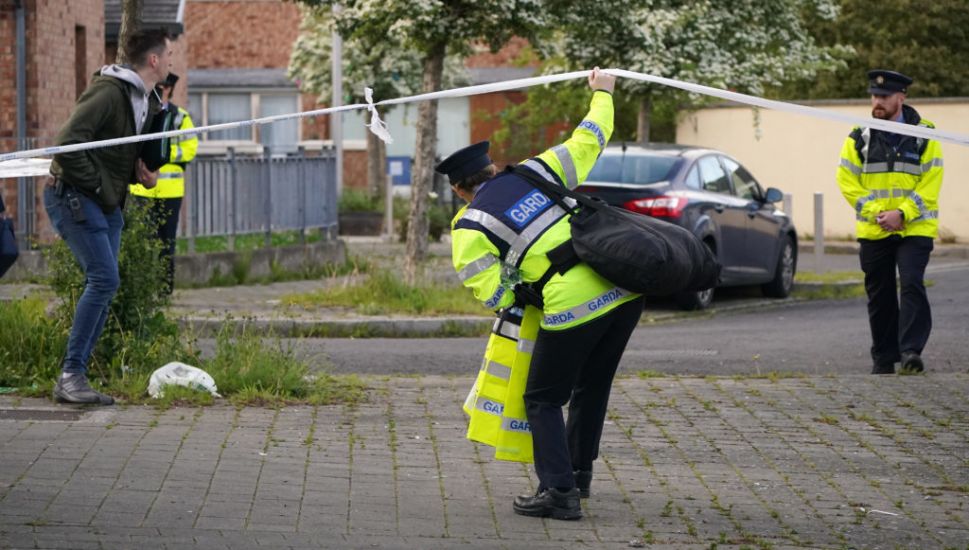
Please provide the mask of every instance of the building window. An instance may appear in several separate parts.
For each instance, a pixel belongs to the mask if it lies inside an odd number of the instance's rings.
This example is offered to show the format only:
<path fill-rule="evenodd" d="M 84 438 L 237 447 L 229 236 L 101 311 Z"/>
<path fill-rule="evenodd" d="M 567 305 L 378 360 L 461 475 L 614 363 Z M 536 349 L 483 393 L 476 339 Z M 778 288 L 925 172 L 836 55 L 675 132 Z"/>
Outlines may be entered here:
<path fill-rule="evenodd" d="M 236 91 L 193 91 L 188 94 L 189 104 L 188 109 L 196 126 L 205 126 L 251 119 L 257 117 L 296 113 L 299 109 L 299 93 L 288 91 L 251 93 Z M 227 147 L 244 144 L 269 146 L 273 152 L 288 152 L 296 150 L 300 137 L 300 126 L 298 118 L 266 125 L 243 127 L 204 133 L 200 138 L 213 146 L 223 145 Z"/>
<path fill-rule="evenodd" d="M 75 85 L 76 97 L 80 97 L 87 85 L 87 56 L 86 27 L 81 25 L 75 25 L 75 40 L 74 44 L 75 54 Z"/>

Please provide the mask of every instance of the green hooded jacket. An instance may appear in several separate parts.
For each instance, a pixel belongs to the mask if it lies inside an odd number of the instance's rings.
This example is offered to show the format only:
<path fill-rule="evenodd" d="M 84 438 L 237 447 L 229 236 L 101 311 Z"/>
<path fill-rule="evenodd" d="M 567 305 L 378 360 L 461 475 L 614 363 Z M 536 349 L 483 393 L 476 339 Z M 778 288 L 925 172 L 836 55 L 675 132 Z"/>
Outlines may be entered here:
<path fill-rule="evenodd" d="M 93 200 L 107 213 L 123 204 L 130 182 L 135 181 L 135 164 L 141 148 L 140 142 L 54 155 L 51 167 L 51 173 Z M 125 137 L 136 135 L 134 112 L 130 97 L 134 85 L 121 79 L 98 73 L 79 98 L 70 118 L 60 131 L 56 139 L 56 145 L 65 145 Z M 149 120 L 161 109 L 160 103 L 152 92 L 149 96 Z"/>

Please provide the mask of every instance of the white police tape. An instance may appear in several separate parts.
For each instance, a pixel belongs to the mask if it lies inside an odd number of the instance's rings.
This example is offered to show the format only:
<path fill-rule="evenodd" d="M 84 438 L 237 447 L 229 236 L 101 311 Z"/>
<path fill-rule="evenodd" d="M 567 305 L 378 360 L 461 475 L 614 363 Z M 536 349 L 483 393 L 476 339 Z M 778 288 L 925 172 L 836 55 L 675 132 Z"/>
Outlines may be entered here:
<path fill-rule="evenodd" d="M 362 109 L 367 109 L 371 114 L 370 131 L 388 143 L 393 142 L 384 122 L 380 119 L 376 107 L 505 91 L 588 77 L 592 71 L 586 70 L 478 85 L 373 102 L 371 89 L 365 88 L 366 103 L 354 104 L 192 128 L 91 142 L 41 148 L 0 154 L 0 178 L 39 175 L 46 172 L 41 162 L 16 164 L 12 161 L 145 141 L 168 137 L 184 136 L 251 126 Z M 674 87 L 693 93 L 716 97 L 743 104 L 802 115 L 832 120 L 855 126 L 865 126 L 900 134 L 955 143 L 969 146 L 969 135 L 878 119 L 860 117 L 793 103 L 778 101 L 662 77 L 620 69 L 604 69 L 603 72 L 619 77 Z"/>

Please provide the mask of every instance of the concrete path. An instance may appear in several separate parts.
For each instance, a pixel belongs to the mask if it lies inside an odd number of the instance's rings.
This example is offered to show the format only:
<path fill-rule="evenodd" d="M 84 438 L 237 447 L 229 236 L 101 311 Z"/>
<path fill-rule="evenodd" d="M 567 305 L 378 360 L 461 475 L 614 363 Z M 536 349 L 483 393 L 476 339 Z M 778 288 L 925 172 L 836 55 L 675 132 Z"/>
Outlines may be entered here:
<path fill-rule="evenodd" d="M 622 378 L 616 383 L 593 484 L 593 498 L 582 502 L 586 517 L 576 523 L 520 517 L 511 512 L 512 496 L 533 490 L 534 479 L 526 465 L 494 461 L 489 448 L 467 442 L 461 404 L 470 378 L 367 378 L 369 399 L 357 406 L 289 407 L 278 410 L 221 406 L 161 411 L 140 406 L 87 410 L 52 406 L 48 401 L 0 397 L 0 548 L 631 548 L 968 548 L 969 535 L 969 374 L 931 374 L 917 377 L 693 378 Z"/>

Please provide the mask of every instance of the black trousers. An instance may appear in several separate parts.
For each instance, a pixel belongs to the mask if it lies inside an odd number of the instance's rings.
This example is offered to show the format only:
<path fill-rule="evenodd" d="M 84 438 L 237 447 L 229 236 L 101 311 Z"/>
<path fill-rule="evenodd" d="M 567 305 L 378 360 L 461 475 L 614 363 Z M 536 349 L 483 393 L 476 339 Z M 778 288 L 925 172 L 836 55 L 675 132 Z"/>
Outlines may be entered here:
<path fill-rule="evenodd" d="M 526 414 L 532 431 L 535 466 L 541 487 L 574 488 L 573 470 L 591 470 L 593 461 L 598 457 L 599 444 L 613 378 L 629 338 L 642 313 L 644 299 L 640 298 L 626 303 L 600 318 L 574 328 L 556 331 L 540 330 L 536 340 L 524 396 Z M 563 420 L 562 407 L 569 402 L 568 424 Z"/>
<path fill-rule="evenodd" d="M 162 243 L 162 248 L 159 255 L 166 263 L 166 292 L 170 294 L 174 288 L 174 259 L 176 247 L 176 236 L 183 197 L 173 198 L 151 199 L 140 197 L 131 197 L 148 205 L 148 214 L 158 225 L 157 237 Z"/>
<path fill-rule="evenodd" d="M 872 338 L 871 355 L 875 365 L 888 367 L 899 361 L 902 352 L 913 352 L 921 354 L 929 338 L 932 323 L 930 307 L 924 282 L 924 274 L 934 243 L 930 237 L 904 237 L 894 235 L 880 240 L 859 239 L 861 267 L 865 275 L 865 286 L 868 297 L 868 311 Z M 896 268 L 900 278 L 896 282 Z M 896 286 L 900 286 L 900 300 Z"/>

